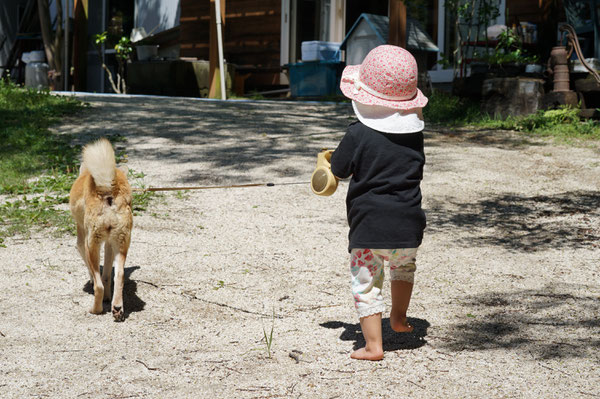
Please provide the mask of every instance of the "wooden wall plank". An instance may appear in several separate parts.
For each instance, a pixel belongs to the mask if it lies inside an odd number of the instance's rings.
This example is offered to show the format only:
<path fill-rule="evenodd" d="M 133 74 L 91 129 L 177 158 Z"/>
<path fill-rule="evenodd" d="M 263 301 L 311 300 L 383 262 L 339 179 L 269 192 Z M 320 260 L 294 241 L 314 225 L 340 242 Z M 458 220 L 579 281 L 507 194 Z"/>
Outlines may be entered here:
<path fill-rule="evenodd" d="M 281 0 L 227 0 L 225 18 L 226 22 L 223 36 L 225 57 L 228 62 L 241 65 L 268 68 L 279 68 L 281 16 Z M 182 57 L 194 57 L 200 59 L 208 59 L 210 15 L 209 1 L 181 0 L 181 14 L 180 19 L 181 31 L 180 40 Z"/>

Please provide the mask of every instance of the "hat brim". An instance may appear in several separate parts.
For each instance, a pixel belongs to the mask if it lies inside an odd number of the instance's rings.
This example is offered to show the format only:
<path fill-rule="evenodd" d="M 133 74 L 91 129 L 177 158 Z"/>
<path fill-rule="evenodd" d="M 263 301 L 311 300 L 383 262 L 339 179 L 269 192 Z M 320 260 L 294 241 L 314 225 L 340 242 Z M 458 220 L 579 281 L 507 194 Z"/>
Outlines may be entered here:
<path fill-rule="evenodd" d="M 376 105 L 401 110 L 406 110 L 414 108 L 422 108 L 427 104 L 428 100 L 418 88 L 416 89 L 416 93 L 411 99 L 405 100 L 387 100 L 373 95 L 364 90 L 356 90 L 355 86 L 352 79 L 349 78 L 352 76 L 358 76 L 361 65 L 351 65 L 344 68 L 341 79 L 340 88 L 343 94 L 347 97 L 359 103 L 367 105 Z"/>
<path fill-rule="evenodd" d="M 352 101 L 354 111 L 359 120 L 365 125 L 377 131 L 394 134 L 407 134 L 419 132 L 424 129 L 424 123 L 422 113 L 420 108 L 416 108 L 405 110 L 394 109 L 377 105 L 367 105 Z"/>

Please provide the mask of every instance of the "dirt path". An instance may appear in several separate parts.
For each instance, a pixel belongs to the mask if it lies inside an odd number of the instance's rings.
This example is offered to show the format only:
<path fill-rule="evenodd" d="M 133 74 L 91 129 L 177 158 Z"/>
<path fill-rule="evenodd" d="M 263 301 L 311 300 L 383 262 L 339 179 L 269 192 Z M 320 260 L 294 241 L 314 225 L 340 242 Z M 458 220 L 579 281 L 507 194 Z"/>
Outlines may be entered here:
<path fill-rule="evenodd" d="M 417 279 L 410 314 L 415 334 L 396 334 L 384 323 L 385 360 L 375 363 L 352 361 L 348 354 L 363 343 L 349 290 L 344 199 L 346 182 L 329 198 L 314 197 L 307 184 L 279 184 L 307 182 L 321 147 L 334 148 L 352 117 L 348 105 L 232 102 L 224 103 L 184 99 L 87 96 L 92 108 L 81 118 L 68 119 L 55 130 L 82 143 L 99 136 L 120 135 L 125 139 L 117 145 L 147 185 L 215 185 L 235 183 L 274 182 L 274 187 L 223 189 L 164 194 L 147 213 L 136 217 L 125 288 L 126 322 L 114 323 L 109 312 L 97 317 L 86 312 L 92 301 L 86 270 L 76 251 L 74 237 L 56 239 L 37 232 L 32 239 L 10 238 L 0 253 L 0 398 L 373 398 L 599 398 L 600 386 L 600 145 L 585 148 L 565 147 L 502 132 L 452 131 L 440 128 L 426 131 L 427 164 L 422 188 L 429 226 L 418 259 Z M 273 330 L 270 358 L 263 335 Z M 389 304 L 389 285 L 383 290 Z"/>

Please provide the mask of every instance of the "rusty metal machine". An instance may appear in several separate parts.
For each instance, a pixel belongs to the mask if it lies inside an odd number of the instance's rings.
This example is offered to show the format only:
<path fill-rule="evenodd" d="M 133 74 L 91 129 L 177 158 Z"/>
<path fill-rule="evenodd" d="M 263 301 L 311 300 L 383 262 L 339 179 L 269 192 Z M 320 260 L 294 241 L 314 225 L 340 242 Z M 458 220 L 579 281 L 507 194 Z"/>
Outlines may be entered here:
<path fill-rule="evenodd" d="M 569 68 L 569 60 L 574 50 L 582 64 L 595 80 L 595 84 L 586 84 L 588 91 L 594 91 L 598 92 L 600 97 L 600 76 L 586 61 L 582 54 L 578 39 L 574 28 L 568 24 L 564 24 L 559 27 L 560 31 L 566 33 L 567 46 L 556 46 L 552 49 L 548 63 L 547 74 L 553 78 L 553 90 L 545 95 L 544 100 L 544 108 L 553 108 L 559 105 L 571 105 L 575 106 L 581 104 L 583 116 L 593 116 L 597 107 L 591 108 L 586 108 L 596 104 L 586 104 L 586 97 L 584 91 L 581 87 L 571 90 L 571 78 Z"/>

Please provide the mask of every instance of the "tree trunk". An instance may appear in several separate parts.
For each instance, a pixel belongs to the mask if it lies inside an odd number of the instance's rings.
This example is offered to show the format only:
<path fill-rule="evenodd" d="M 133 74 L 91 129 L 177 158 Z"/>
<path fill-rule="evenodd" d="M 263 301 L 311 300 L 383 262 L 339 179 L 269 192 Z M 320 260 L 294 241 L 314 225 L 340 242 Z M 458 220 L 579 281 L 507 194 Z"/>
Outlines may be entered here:
<path fill-rule="evenodd" d="M 52 22 L 50 16 L 49 0 L 37 0 L 38 6 L 38 11 L 40 18 L 40 24 L 45 53 L 50 69 L 50 82 L 52 89 L 62 89 L 62 59 L 63 39 L 62 12 L 62 0 L 55 0 L 57 11 L 57 22 L 56 33 L 52 29 Z"/>

